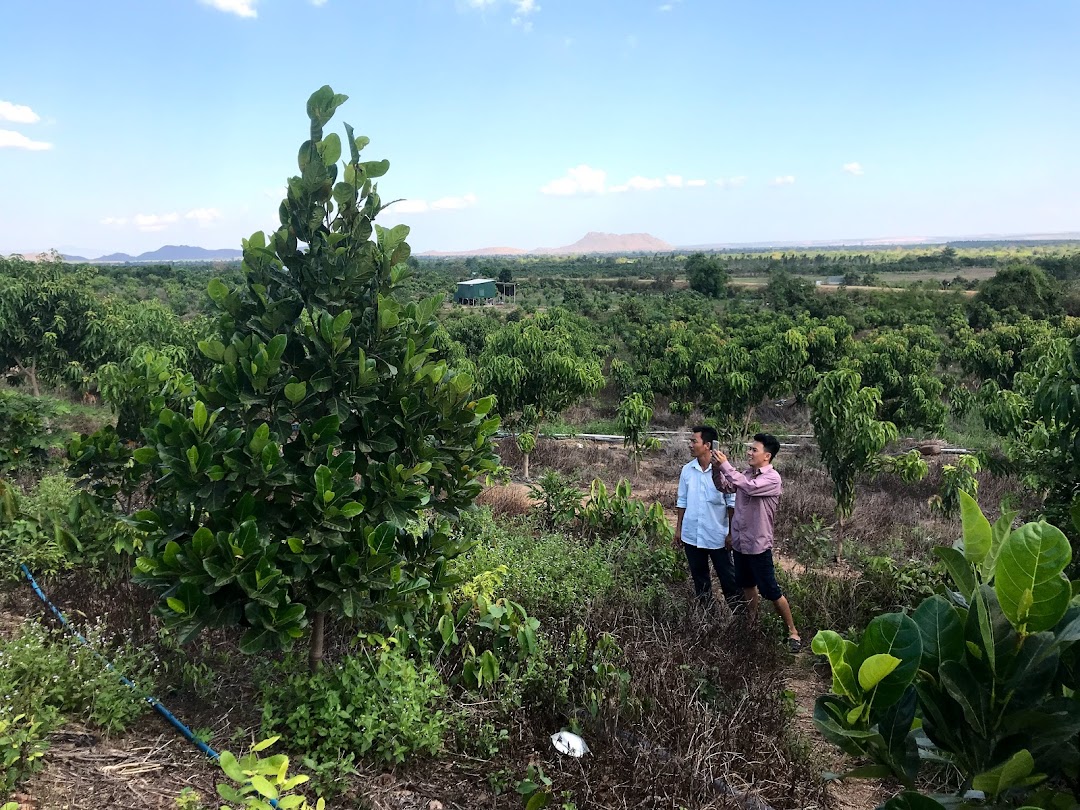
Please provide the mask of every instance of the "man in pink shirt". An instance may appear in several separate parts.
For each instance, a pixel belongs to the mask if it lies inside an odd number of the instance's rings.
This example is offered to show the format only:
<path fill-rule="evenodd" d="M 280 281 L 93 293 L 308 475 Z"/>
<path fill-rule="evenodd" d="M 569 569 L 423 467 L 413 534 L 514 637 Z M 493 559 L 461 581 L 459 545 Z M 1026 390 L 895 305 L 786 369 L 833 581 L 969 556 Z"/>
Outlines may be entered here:
<path fill-rule="evenodd" d="M 801 647 L 801 640 L 793 621 L 789 604 L 777 583 L 772 555 L 774 515 L 782 492 L 782 479 L 771 463 L 779 451 L 779 441 L 772 434 L 756 434 L 747 449 L 748 468 L 743 472 L 736 471 L 722 451 L 714 450 L 712 469 L 719 489 L 723 483 L 736 488 L 735 511 L 731 526 L 732 546 L 737 580 L 750 607 L 750 615 L 756 615 L 760 596 L 770 601 L 787 626 L 789 648 L 796 653 Z"/>

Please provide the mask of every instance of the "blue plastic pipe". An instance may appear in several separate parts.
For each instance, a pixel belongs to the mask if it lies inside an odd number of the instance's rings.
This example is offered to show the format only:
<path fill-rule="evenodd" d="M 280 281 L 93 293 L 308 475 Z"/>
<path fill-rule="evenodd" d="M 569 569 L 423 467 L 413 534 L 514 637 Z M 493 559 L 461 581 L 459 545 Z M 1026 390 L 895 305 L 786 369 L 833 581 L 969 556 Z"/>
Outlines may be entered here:
<path fill-rule="evenodd" d="M 103 663 L 106 668 L 118 675 L 121 681 L 134 691 L 140 692 L 135 683 L 118 671 L 113 664 L 96 650 L 89 643 L 77 630 L 73 628 L 61 611 L 48 599 L 25 564 L 20 564 L 21 569 L 35 593 L 59 621 L 65 630 L 69 631 L 78 641 L 89 649 Z M 197 738 L 192 731 L 155 698 L 146 695 L 143 699 L 152 707 L 189 741 L 216 763 L 220 762 L 220 754 Z M 278 808 L 278 800 L 268 798 L 268 802 L 273 808 Z"/>
<path fill-rule="evenodd" d="M 115 669 L 114 665 L 89 644 L 79 632 L 73 628 L 59 609 L 48 600 L 26 565 L 22 563 L 20 567 L 35 593 L 50 610 L 65 629 L 72 633 L 79 642 L 90 649 L 95 656 L 111 671 L 118 675 L 122 682 L 136 692 L 140 691 L 134 682 Z M 147 695 L 143 699 L 161 715 L 187 739 L 194 744 L 205 754 L 216 762 L 220 760 L 220 754 L 196 737 L 192 731 L 155 698 Z"/>

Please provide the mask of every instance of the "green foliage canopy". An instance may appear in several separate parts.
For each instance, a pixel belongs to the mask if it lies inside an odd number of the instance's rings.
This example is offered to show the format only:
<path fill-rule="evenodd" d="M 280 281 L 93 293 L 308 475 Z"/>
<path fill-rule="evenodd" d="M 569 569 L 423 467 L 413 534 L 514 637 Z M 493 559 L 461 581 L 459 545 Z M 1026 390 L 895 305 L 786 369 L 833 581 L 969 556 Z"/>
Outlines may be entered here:
<path fill-rule="evenodd" d="M 248 628 L 241 645 L 245 651 L 283 646 L 302 634 L 312 612 L 355 617 L 369 610 L 390 611 L 408 599 L 425 599 L 452 584 L 444 566 L 464 545 L 451 539 L 447 522 L 470 504 L 495 461 L 489 438 L 499 422 L 487 416 L 494 400 L 475 396 L 472 378 L 454 371 L 435 351 L 437 298 L 404 306 L 394 294 L 408 272 L 407 227 L 383 228 L 373 223 L 382 206 L 374 180 L 387 172 L 388 161 L 362 161 L 359 154 L 368 141 L 346 124 L 345 165 L 339 177 L 342 139 L 322 129 L 346 98 L 324 86 L 309 99 L 310 137 L 299 149 L 299 175 L 291 178 L 280 211 L 281 227 L 268 238 L 259 232 L 244 242 L 244 286 L 232 290 L 215 278 L 208 289 L 220 312 L 220 337 L 198 345 L 214 366 L 192 405 L 177 412 L 166 407 L 146 432 L 147 444 L 138 459 L 159 466 L 155 509 L 136 515 L 149 534 L 145 556 L 138 561 L 139 578 L 161 594 L 160 613 L 188 640 L 205 626 L 241 624 Z"/>

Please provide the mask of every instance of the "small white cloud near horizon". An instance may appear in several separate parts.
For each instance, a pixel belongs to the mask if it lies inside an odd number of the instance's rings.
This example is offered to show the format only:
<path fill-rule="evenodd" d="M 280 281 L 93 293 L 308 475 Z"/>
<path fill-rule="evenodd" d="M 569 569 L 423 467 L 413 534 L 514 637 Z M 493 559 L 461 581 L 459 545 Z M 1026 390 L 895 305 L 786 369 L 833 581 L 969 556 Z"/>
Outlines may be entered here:
<path fill-rule="evenodd" d="M 113 217 L 109 216 L 99 221 L 101 225 L 113 227 L 118 227 L 126 225 L 128 221 L 126 217 Z"/>
<path fill-rule="evenodd" d="M 21 133 L 9 130 L 0 130 L 0 148 L 12 148 L 23 149 L 31 151 L 42 151 L 53 149 L 53 144 L 46 142 L 32 140 Z"/>
<path fill-rule="evenodd" d="M 231 13 L 243 18 L 257 18 L 257 13 L 255 6 L 258 0 L 199 0 L 200 3 L 226 13 Z"/>
<path fill-rule="evenodd" d="M 134 216 L 133 220 L 137 229 L 144 232 L 154 232 L 163 230 L 179 221 L 179 215 L 174 212 L 160 215 L 154 214 L 138 214 Z"/>
<path fill-rule="evenodd" d="M 670 12 L 683 0 L 669 0 L 661 5 L 657 9 L 657 11 L 662 12 Z"/>
<path fill-rule="evenodd" d="M 30 124 L 40 122 L 40 116 L 33 111 L 29 106 L 15 104 L 11 102 L 0 100 L 0 120 L 13 123 Z"/>
<path fill-rule="evenodd" d="M 852 162 L 842 165 L 842 171 L 854 176 L 861 176 L 864 174 L 864 170 L 859 162 Z"/>
<path fill-rule="evenodd" d="M 565 176 L 553 180 L 541 187 L 541 193 L 556 196 L 569 196 L 583 194 L 601 194 L 610 193 L 617 194 L 633 191 L 649 191 L 662 188 L 702 187 L 708 185 L 708 181 L 698 178 L 687 180 L 682 175 L 670 174 L 659 177 L 633 176 L 621 184 L 606 186 L 607 175 L 606 171 L 582 164 L 574 168 L 568 170 Z M 729 180 L 718 180 L 717 184 L 737 186 L 742 184 L 745 178 L 740 177 Z"/>
<path fill-rule="evenodd" d="M 446 197 L 438 199 L 431 204 L 432 210 L 457 210 L 473 206 L 477 201 L 477 196 L 471 192 L 459 197 Z"/>
<path fill-rule="evenodd" d="M 560 196 L 567 196 L 579 194 L 602 194 L 605 190 L 606 172 L 599 169 L 593 169 L 584 163 L 568 170 L 565 176 L 552 181 L 541 187 L 540 192 L 544 194 Z"/>
<path fill-rule="evenodd" d="M 743 186 L 747 178 L 744 176 L 736 176 L 729 178 L 720 178 L 715 181 L 716 185 L 722 188 L 738 188 Z"/>
<path fill-rule="evenodd" d="M 783 176 L 778 176 L 769 182 L 771 186 L 783 186 L 795 184 L 795 177 L 792 175 L 785 175 Z"/>
<path fill-rule="evenodd" d="M 630 178 L 626 183 L 611 187 L 610 191 L 616 193 L 620 193 L 633 190 L 636 191 L 646 191 L 664 187 L 666 183 L 665 179 L 655 178 L 649 178 L 638 175 Z"/>
<path fill-rule="evenodd" d="M 194 220 L 201 227 L 207 227 L 217 220 L 221 218 L 221 212 L 215 208 L 198 208 L 190 211 L 185 214 L 185 219 Z"/>

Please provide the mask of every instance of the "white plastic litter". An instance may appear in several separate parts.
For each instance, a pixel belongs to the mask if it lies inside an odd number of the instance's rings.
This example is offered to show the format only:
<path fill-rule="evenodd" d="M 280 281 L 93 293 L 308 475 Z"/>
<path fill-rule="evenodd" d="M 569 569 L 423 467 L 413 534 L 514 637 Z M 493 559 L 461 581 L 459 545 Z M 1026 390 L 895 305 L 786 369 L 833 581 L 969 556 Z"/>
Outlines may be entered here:
<path fill-rule="evenodd" d="M 573 733 L 566 731 L 561 731 L 551 736 L 551 740 L 554 746 L 560 753 L 574 757 L 579 758 L 588 753 L 590 749 L 581 737 Z"/>

